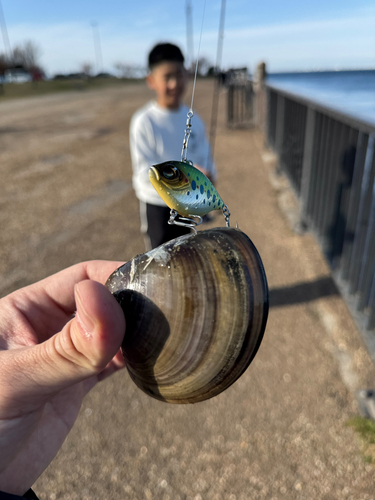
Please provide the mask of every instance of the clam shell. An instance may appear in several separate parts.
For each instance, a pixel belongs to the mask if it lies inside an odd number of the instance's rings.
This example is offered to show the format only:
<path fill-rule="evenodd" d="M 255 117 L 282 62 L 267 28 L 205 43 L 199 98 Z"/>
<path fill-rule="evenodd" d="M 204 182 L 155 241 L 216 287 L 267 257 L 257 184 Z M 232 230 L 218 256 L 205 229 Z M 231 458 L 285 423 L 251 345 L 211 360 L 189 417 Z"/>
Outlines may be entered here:
<path fill-rule="evenodd" d="M 175 239 L 145 254 L 139 255 L 116 270 L 109 278 L 106 285 L 122 306 L 126 320 L 126 330 L 122 350 L 130 376 L 144 392 L 157 399 L 172 403 L 194 403 L 208 399 L 222 392 L 240 377 L 255 356 L 262 339 L 268 315 L 268 288 L 264 269 L 258 252 L 246 234 L 235 228 L 215 228 Z"/>

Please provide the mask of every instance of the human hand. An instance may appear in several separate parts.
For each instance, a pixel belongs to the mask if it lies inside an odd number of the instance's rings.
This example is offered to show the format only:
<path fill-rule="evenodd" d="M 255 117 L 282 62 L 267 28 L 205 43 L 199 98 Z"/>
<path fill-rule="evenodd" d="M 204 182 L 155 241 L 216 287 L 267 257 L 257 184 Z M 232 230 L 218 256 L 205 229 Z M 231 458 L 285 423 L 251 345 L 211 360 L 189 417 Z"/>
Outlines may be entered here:
<path fill-rule="evenodd" d="M 0 300 L 0 491 L 22 495 L 29 489 L 55 456 L 75 422 L 84 397 L 96 383 L 124 366 L 124 360 L 119 350 L 125 331 L 125 322 L 122 310 L 110 292 L 102 285 L 110 274 L 123 263 L 101 261 L 92 261 L 73 266 L 30 286 L 21 289 Z"/>

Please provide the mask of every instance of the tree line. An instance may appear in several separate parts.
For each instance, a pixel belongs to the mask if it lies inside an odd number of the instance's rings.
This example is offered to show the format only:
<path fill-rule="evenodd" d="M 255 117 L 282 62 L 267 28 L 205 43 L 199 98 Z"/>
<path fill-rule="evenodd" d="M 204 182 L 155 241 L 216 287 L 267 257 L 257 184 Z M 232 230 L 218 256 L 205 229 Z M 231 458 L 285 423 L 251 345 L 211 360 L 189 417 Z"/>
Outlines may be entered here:
<path fill-rule="evenodd" d="M 0 82 L 4 77 L 7 70 L 13 70 L 18 69 L 23 70 L 30 74 L 31 78 L 35 81 L 39 80 L 45 77 L 45 72 L 40 63 L 41 49 L 35 42 L 29 40 L 14 47 L 10 54 L 0 53 Z M 118 77 L 123 78 L 135 79 L 144 77 L 148 70 L 141 65 L 121 62 L 118 62 L 113 65 Z M 198 76 L 215 76 L 215 69 L 207 58 L 201 57 L 198 61 Z M 81 63 L 80 73 L 82 76 L 89 77 L 93 75 L 93 66 L 90 62 Z M 194 74 L 196 61 L 194 61 L 188 69 Z M 58 78 L 61 78 L 68 75 L 54 75 Z"/>

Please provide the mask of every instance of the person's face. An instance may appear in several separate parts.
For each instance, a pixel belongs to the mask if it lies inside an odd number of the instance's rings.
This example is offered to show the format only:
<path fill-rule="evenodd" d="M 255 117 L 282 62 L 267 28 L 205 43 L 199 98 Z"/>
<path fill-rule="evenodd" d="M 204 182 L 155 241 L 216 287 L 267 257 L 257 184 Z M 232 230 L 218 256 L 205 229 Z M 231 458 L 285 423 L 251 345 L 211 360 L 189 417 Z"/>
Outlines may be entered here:
<path fill-rule="evenodd" d="M 162 62 L 153 69 L 151 73 L 147 77 L 148 86 L 156 92 L 158 105 L 172 109 L 178 108 L 185 90 L 187 76 L 183 64 L 179 62 Z"/>

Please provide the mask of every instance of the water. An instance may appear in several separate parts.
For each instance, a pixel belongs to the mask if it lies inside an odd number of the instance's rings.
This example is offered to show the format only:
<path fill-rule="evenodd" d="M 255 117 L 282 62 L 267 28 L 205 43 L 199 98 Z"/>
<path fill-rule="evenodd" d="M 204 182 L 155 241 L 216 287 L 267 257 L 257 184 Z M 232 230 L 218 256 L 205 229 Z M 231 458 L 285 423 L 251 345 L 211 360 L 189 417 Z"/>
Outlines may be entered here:
<path fill-rule="evenodd" d="M 337 71 L 302 73 L 275 73 L 267 76 L 267 83 L 279 88 L 295 93 L 313 100 L 332 108 L 368 122 L 375 125 L 375 70 L 363 70 L 361 71 Z"/>

